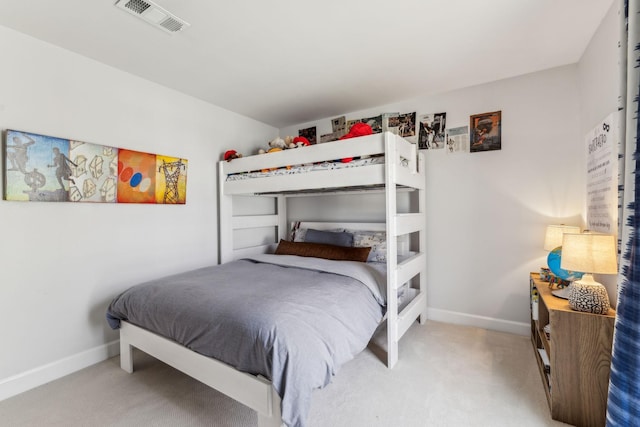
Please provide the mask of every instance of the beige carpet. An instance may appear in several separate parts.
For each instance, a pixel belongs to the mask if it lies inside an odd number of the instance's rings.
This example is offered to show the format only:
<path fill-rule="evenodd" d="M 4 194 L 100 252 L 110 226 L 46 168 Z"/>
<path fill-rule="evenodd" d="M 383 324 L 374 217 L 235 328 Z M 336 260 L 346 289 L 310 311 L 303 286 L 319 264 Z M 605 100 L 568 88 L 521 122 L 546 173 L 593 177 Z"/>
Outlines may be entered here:
<path fill-rule="evenodd" d="M 424 327 L 415 323 L 400 343 L 400 361 L 393 370 L 388 370 L 369 348 L 343 367 L 331 385 L 314 393 L 309 427 L 369 427 L 506 426 L 530 427 L 566 425 L 551 420 L 529 338 L 475 328 L 428 322 Z M 140 352 L 135 352 L 135 373 L 129 375 L 120 369 L 118 357 L 111 359 L 4 401 L 0 402 L 0 426 L 196 426 L 245 427 L 257 426 L 257 417 L 253 411 L 156 360 Z"/>

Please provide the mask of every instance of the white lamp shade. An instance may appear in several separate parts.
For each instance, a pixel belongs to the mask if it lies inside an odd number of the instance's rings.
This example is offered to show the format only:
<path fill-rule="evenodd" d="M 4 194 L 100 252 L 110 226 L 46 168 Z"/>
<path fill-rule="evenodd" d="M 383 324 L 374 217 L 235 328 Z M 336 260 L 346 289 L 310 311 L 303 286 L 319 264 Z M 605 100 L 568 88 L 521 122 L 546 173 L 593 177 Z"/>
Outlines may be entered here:
<path fill-rule="evenodd" d="M 563 269 L 588 273 L 609 274 L 617 274 L 616 244 L 615 236 L 605 234 L 585 233 L 581 234 L 565 233 L 563 236 L 562 249 L 561 268 Z"/>
<path fill-rule="evenodd" d="M 547 251 L 551 251 L 556 248 L 562 245 L 562 241 L 564 233 L 580 233 L 580 228 L 576 226 L 570 226 L 562 224 L 560 225 L 548 225 L 546 229 L 545 239 L 544 244 L 544 249 Z"/>

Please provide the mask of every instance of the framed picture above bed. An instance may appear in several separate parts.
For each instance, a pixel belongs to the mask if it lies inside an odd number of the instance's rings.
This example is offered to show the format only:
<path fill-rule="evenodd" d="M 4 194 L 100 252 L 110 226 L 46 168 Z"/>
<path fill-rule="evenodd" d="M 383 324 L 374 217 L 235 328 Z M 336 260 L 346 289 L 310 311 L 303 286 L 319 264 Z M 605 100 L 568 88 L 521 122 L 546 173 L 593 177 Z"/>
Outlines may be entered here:
<path fill-rule="evenodd" d="M 501 150 L 501 111 L 494 111 L 470 116 L 470 152 L 475 152 Z"/>

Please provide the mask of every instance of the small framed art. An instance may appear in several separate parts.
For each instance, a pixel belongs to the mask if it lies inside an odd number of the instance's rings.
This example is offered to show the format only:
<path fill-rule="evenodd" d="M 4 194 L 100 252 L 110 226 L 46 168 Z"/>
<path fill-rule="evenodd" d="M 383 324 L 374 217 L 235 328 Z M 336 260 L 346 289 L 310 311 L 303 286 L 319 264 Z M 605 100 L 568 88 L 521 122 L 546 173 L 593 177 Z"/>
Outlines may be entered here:
<path fill-rule="evenodd" d="M 470 152 L 492 151 L 501 149 L 501 111 L 494 111 L 470 116 Z"/>

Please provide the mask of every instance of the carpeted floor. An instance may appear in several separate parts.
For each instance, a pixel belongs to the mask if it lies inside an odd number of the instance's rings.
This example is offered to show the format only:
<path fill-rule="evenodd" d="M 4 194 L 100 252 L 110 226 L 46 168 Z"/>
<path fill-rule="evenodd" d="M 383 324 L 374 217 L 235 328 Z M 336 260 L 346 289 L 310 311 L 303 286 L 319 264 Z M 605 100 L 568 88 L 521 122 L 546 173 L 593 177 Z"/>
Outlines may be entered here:
<path fill-rule="evenodd" d="M 476 426 L 497 427 L 504 426 L 533 427 L 566 425 L 551 420 L 529 338 L 475 328 L 431 322 L 423 326 L 414 324 L 400 343 L 400 360 L 394 369 L 388 370 L 370 348 L 344 366 L 328 387 L 314 392 L 309 427 L 399 427 Z M 118 357 L 111 359 L 4 401 L 0 402 L 0 426 L 192 426 L 245 427 L 257 426 L 257 416 L 253 411 L 141 352 L 135 352 L 135 373 L 129 375 L 120 369 Z"/>

